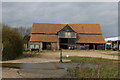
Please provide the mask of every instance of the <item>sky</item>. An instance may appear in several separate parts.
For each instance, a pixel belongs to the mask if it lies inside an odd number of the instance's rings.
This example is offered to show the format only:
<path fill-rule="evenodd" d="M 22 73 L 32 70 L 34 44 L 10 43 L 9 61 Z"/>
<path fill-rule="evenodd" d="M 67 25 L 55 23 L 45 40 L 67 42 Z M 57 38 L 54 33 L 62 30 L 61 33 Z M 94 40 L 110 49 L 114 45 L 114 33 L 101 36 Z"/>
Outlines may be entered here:
<path fill-rule="evenodd" d="M 116 2 L 2 2 L 2 23 L 9 25 L 13 27 L 21 27 L 19 26 L 27 27 L 31 27 L 32 25 L 32 23 L 53 23 L 70 24 L 100 24 L 100 26 L 102 30 L 104 37 L 109 37 L 118 36 L 118 3 Z"/>

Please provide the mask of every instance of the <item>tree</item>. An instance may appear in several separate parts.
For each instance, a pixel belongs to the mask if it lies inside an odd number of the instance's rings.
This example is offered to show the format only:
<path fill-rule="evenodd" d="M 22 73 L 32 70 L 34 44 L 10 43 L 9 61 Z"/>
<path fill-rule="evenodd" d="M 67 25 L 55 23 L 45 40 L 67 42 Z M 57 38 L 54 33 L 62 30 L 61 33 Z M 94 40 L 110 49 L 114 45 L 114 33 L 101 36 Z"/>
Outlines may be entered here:
<path fill-rule="evenodd" d="M 19 56 L 22 55 L 23 49 L 23 41 L 20 35 L 17 31 L 17 30 L 6 25 L 3 25 L 2 33 L 2 37 L 3 49 L 2 56 L 2 60 L 7 60 L 14 59 Z"/>
<path fill-rule="evenodd" d="M 28 43 L 30 39 L 30 36 L 26 34 L 23 38 L 24 44 L 26 44 L 26 48 L 28 48 Z"/>
<path fill-rule="evenodd" d="M 19 26 L 21 27 L 18 27 L 15 29 L 19 32 L 22 37 L 24 37 L 26 35 L 30 35 L 31 29 L 31 27 L 25 27 Z"/>
<path fill-rule="evenodd" d="M 23 38 L 24 43 L 28 43 L 30 38 L 30 36 L 29 35 L 25 35 Z"/>

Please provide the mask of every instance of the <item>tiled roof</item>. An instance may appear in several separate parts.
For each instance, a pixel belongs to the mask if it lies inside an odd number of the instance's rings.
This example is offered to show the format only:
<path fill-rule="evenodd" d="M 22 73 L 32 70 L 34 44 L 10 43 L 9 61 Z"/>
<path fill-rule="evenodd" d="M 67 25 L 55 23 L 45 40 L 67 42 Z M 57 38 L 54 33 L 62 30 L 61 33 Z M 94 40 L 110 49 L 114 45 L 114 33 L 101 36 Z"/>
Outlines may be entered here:
<path fill-rule="evenodd" d="M 77 43 L 105 43 L 104 38 L 102 35 L 101 28 L 100 30 L 100 25 L 98 24 L 68 24 L 75 32 L 80 33 L 79 35 L 78 33 Z M 32 32 L 30 33 L 56 33 L 65 27 L 67 24 L 59 24 L 45 23 L 33 23 L 32 30 Z M 35 41 L 50 42 L 57 42 L 58 40 L 58 35 L 54 35 L 40 34 L 31 34 L 31 36 L 30 41 Z M 85 35 L 80 35 L 83 33 Z M 90 34 L 94 34 L 95 35 L 90 35 Z M 98 34 L 100 35 L 97 35 Z"/>
<path fill-rule="evenodd" d="M 100 25 L 98 24 L 70 24 L 68 25 L 72 27 L 71 28 L 76 32 L 79 33 L 83 33 L 96 34 L 102 34 L 100 27 Z"/>
<path fill-rule="evenodd" d="M 77 43 L 105 43 L 104 37 L 101 35 L 78 35 L 78 38 Z"/>
<path fill-rule="evenodd" d="M 56 33 L 62 29 L 63 29 L 63 26 L 64 28 L 67 24 L 60 24 L 46 23 L 33 23 L 32 28 L 32 33 Z M 68 24 L 74 31 L 78 33 L 89 33 L 98 34 L 102 34 L 100 27 L 100 25 L 98 24 Z"/>
<path fill-rule="evenodd" d="M 32 33 L 56 33 L 62 29 L 66 24 L 58 24 L 44 23 L 33 23 L 32 28 Z"/>
<path fill-rule="evenodd" d="M 32 44 L 40 44 L 40 42 L 32 42 Z"/>
<path fill-rule="evenodd" d="M 58 40 L 58 39 L 57 35 L 44 35 L 36 34 L 32 34 L 30 40 L 31 41 L 36 41 L 49 42 L 57 42 Z"/>

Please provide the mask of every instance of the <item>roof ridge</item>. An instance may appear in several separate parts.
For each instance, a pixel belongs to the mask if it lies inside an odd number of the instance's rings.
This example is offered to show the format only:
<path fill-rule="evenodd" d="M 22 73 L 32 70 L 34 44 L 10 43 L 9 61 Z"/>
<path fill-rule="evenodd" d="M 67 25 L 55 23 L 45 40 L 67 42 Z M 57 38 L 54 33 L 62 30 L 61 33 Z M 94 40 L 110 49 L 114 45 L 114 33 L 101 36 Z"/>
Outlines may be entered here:
<path fill-rule="evenodd" d="M 61 24 L 59 23 L 32 23 L 35 24 Z M 66 25 L 65 23 L 64 25 Z"/>
<path fill-rule="evenodd" d="M 32 23 L 35 24 L 62 24 L 60 23 Z M 81 25 L 101 25 L 99 24 L 93 24 L 87 23 L 89 24 L 85 23 L 87 24 L 83 23 L 85 24 L 78 24 Z M 65 24 L 63 25 L 67 25 L 67 24 Z M 73 25 L 77 25 L 75 24 L 73 24 Z M 72 25 L 70 24 L 68 24 L 69 25 Z"/>
<path fill-rule="evenodd" d="M 99 24 L 78 24 L 81 25 L 101 25 Z M 70 25 L 72 24 L 67 24 Z"/>

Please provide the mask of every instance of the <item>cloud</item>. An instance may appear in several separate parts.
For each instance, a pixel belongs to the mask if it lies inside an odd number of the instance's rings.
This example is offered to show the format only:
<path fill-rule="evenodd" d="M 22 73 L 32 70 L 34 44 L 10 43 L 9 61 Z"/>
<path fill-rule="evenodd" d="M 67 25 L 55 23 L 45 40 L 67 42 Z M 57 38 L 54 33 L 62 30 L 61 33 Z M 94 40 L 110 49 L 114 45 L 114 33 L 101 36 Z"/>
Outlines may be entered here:
<path fill-rule="evenodd" d="M 120 0 L 5 0 L 2 2 L 118 2 Z"/>
<path fill-rule="evenodd" d="M 18 26 L 26 26 L 30 27 L 32 24 L 33 23 L 58 23 L 79 24 L 83 23 L 100 24 L 101 26 L 102 32 L 103 30 L 103 34 L 105 37 L 116 36 L 117 36 L 118 32 L 118 25 L 117 27 L 118 21 L 118 4 L 115 2 L 3 2 L 2 7 L 3 9 L 2 14 L 3 19 L 3 23 L 7 24 L 11 26 L 17 27 Z"/>

